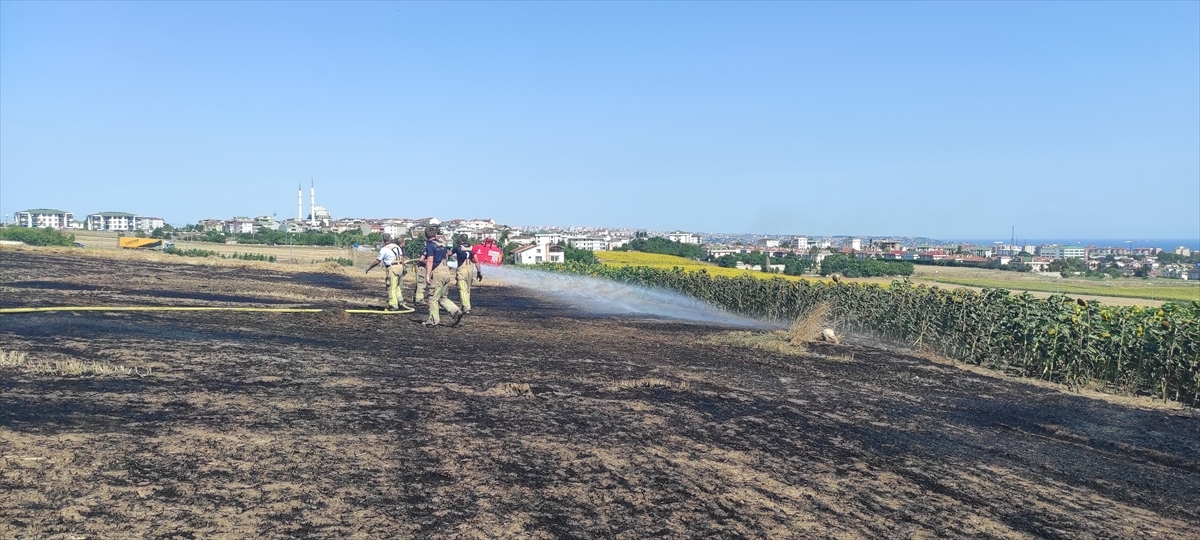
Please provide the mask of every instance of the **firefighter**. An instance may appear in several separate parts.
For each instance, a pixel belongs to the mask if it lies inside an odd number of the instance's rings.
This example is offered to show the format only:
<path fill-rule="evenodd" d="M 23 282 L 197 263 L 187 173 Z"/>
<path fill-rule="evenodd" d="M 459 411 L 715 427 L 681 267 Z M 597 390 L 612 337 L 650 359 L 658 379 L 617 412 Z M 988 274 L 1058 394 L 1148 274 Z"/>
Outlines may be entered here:
<path fill-rule="evenodd" d="M 383 236 L 384 244 L 380 250 L 376 260 L 366 269 L 366 273 L 370 272 L 373 268 L 381 264 L 385 267 L 386 274 L 385 283 L 388 293 L 388 311 L 410 310 L 411 308 L 403 303 L 403 298 L 400 286 L 404 271 L 404 258 L 403 251 L 399 245 L 397 240 L 386 234 Z"/>
<path fill-rule="evenodd" d="M 428 227 L 425 232 L 427 241 L 423 256 L 425 264 L 425 275 L 424 284 L 431 289 L 428 301 L 429 305 L 429 319 L 422 324 L 428 327 L 440 325 L 439 307 L 445 307 L 454 320 L 449 326 L 457 326 L 465 313 L 448 297 L 449 289 L 453 282 L 455 276 L 448 267 L 446 260 L 449 253 L 446 247 L 444 238 L 438 235 L 435 227 Z"/>
<path fill-rule="evenodd" d="M 426 292 L 426 261 L 423 249 L 421 254 L 417 260 L 414 267 L 415 285 L 413 295 L 414 303 L 419 306 L 426 304 L 425 300 Z M 436 232 L 436 228 L 428 227 L 427 230 L 433 228 Z"/>
<path fill-rule="evenodd" d="M 471 248 L 466 234 L 460 234 L 453 251 L 457 261 L 456 278 L 460 299 L 464 314 L 471 314 L 470 292 L 472 280 L 472 268 L 474 272 L 474 280 L 483 281 L 480 265 Z"/>

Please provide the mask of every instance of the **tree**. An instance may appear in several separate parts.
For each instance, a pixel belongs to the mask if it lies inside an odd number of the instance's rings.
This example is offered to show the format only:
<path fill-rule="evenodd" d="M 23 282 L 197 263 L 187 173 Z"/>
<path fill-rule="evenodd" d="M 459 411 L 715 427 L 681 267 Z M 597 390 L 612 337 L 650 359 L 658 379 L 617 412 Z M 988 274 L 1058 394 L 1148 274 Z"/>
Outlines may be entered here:
<path fill-rule="evenodd" d="M 835 273 L 854 278 L 859 277 L 905 276 L 913 275 L 913 264 L 906 261 L 886 261 L 875 259 L 859 259 L 840 254 L 836 254 L 825 258 L 821 265 L 820 274 L 826 276 Z"/>
<path fill-rule="evenodd" d="M 590 250 L 577 248 L 564 241 L 560 241 L 558 245 L 564 249 L 564 260 L 570 262 L 577 262 L 587 264 L 598 264 L 599 262 L 594 253 Z"/>
<path fill-rule="evenodd" d="M 403 251 L 406 258 L 411 259 L 416 259 L 420 257 L 424 250 L 426 244 L 421 240 L 416 238 L 412 238 L 403 243 Z"/>
<path fill-rule="evenodd" d="M 617 249 L 623 251 L 636 251 L 672 255 L 698 260 L 703 257 L 703 249 L 700 245 L 692 244 L 685 244 L 660 237 L 654 237 L 648 238 L 638 237 L 622 248 Z"/>
<path fill-rule="evenodd" d="M 73 246 L 76 237 L 72 234 L 66 234 L 49 227 L 41 229 L 11 226 L 0 229 L 0 239 L 22 242 L 26 244 L 40 246 Z"/>

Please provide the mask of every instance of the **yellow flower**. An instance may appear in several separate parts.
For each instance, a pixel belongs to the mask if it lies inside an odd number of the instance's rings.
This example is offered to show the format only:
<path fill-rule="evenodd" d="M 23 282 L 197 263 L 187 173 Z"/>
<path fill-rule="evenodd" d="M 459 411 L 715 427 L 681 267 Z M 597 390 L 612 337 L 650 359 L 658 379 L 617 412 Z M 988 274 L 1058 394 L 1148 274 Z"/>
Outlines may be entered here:
<path fill-rule="evenodd" d="M 1111 337 L 1112 336 L 1108 333 L 1103 333 L 1100 337 L 1106 339 Z"/>

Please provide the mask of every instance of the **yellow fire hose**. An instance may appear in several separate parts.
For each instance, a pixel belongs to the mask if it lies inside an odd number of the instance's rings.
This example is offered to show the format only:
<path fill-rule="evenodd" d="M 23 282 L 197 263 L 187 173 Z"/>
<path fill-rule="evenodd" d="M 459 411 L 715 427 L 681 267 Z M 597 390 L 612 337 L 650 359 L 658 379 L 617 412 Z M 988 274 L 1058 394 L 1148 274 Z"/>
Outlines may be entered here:
<path fill-rule="evenodd" d="M 240 307 L 190 306 L 47 306 L 42 307 L 0 308 L 0 314 L 10 314 L 44 312 L 85 311 L 108 312 L 157 311 L 225 311 L 250 312 L 303 313 L 313 313 L 324 312 L 323 308 L 262 308 Z M 344 309 L 348 313 L 374 314 L 372 313 L 399 314 L 412 313 L 413 309 L 396 311 L 357 309 Z M 415 267 L 417 263 L 413 260 L 403 263 Z M 412 273 L 416 280 L 416 272 L 405 272 Z"/>
<path fill-rule="evenodd" d="M 188 306 L 51 306 L 49 307 L 5 308 L 0 308 L 0 314 L 71 311 L 103 311 L 107 312 L 124 311 L 223 311 L 313 313 L 324 311 L 319 308 L 260 308 L 238 307 Z"/>

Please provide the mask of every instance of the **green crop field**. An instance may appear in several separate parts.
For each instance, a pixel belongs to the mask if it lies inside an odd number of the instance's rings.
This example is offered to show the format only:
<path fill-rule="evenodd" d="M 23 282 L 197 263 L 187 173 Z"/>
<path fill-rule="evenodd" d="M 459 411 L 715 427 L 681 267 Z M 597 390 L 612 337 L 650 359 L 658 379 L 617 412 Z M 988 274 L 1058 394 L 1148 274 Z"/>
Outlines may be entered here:
<path fill-rule="evenodd" d="M 629 266 L 645 267 L 668 270 L 677 267 L 687 272 L 704 271 L 712 275 L 717 275 L 727 277 L 737 277 L 746 276 L 761 279 L 781 278 L 791 280 L 809 279 L 820 280 L 818 276 L 807 276 L 803 278 L 798 276 L 787 276 L 780 274 L 720 267 L 714 264 L 706 263 L 672 255 L 646 253 L 633 251 L 624 252 L 620 251 L 600 251 L 595 253 L 598 260 L 603 264 L 614 267 Z"/>
<path fill-rule="evenodd" d="M 1158 279 L 1147 280 L 1135 279 L 1117 279 L 1104 282 L 1090 283 L 1082 280 L 1042 281 L 965 276 L 933 276 L 927 275 L 920 276 L 921 280 L 954 285 L 985 288 L 997 288 L 1015 291 L 1024 291 L 1147 299 L 1184 302 L 1194 300 L 1200 300 L 1200 282 Z"/>
<path fill-rule="evenodd" d="M 599 277 L 627 283 L 671 289 L 741 315 L 767 320 L 786 322 L 826 305 L 842 331 L 860 332 L 908 345 L 923 347 L 947 357 L 1025 377 L 1036 377 L 1072 385 L 1092 381 L 1194 405 L 1200 402 L 1200 301 L 1164 305 L 1160 308 L 1109 306 L 1059 295 L 1042 298 L 995 289 L 978 292 L 965 289 L 947 290 L 897 281 L 889 285 L 753 279 L 750 275 L 731 278 L 675 268 L 669 270 L 646 267 L 595 265 L 568 263 L 539 265 L 537 269 Z"/>

